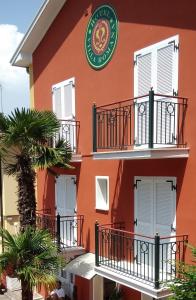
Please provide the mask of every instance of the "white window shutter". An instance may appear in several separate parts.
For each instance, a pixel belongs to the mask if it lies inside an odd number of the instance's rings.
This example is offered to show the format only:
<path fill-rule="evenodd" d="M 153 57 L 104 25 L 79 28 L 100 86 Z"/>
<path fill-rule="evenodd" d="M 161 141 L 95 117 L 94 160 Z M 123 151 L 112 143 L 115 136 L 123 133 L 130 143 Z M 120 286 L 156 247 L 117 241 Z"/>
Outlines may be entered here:
<path fill-rule="evenodd" d="M 76 179 L 76 177 L 69 176 L 65 176 L 66 193 L 65 197 L 66 205 L 66 214 L 70 216 L 73 216 L 75 212 L 76 204 L 76 186 L 74 182 Z"/>
<path fill-rule="evenodd" d="M 134 95 L 135 97 L 147 94 L 152 87 L 155 93 L 155 94 L 172 95 L 178 91 L 178 46 L 178 36 L 175 36 L 155 44 L 138 51 L 134 55 L 135 64 L 134 73 Z M 154 147 L 167 146 L 175 145 L 177 121 L 177 105 L 173 105 L 175 99 L 155 96 L 154 111 L 154 136 Z M 137 99 L 135 102 L 135 147 L 148 147 L 149 119 L 149 106 L 148 97 L 145 98 Z M 168 103 L 172 103 L 171 104 L 168 110 Z"/>
<path fill-rule="evenodd" d="M 62 119 L 62 102 L 61 91 L 61 87 L 54 87 L 53 90 L 53 110 L 56 115 L 58 119 Z"/>
<path fill-rule="evenodd" d="M 75 117 L 75 80 L 76 79 L 72 78 L 71 79 L 64 81 L 54 85 L 52 88 L 53 94 L 53 110 L 55 113 L 58 119 L 61 120 L 61 126 L 59 131 L 58 138 L 62 138 L 67 141 L 70 145 L 73 152 L 76 150 L 76 130 L 75 123 L 70 121 L 74 121 Z"/>
<path fill-rule="evenodd" d="M 56 180 L 56 187 L 55 185 L 56 191 L 56 201 L 57 213 L 58 213 L 62 216 L 64 216 L 66 214 L 65 197 L 66 192 L 65 177 L 63 176 L 59 176 Z"/>
<path fill-rule="evenodd" d="M 137 179 L 137 186 L 135 189 L 135 217 L 137 220 L 135 228 L 135 232 L 150 236 L 154 236 L 158 232 L 162 236 L 171 236 L 171 228 L 175 228 L 176 204 L 176 191 L 174 187 L 176 183 L 175 178 L 167 177 L 135 177 L 135 182 Z"/>
<path fill-rule="evenodd" d="M 52 87 L 53 97 L 53 110 L 57 116 L 58 119 L 63 120 L 73 120 L 75 117 L 75 80 L 76 79 L 72 78 L 56 84 Z"/>
<path fill-rule="evenodd" d="M 134 53 L 135 68 L 134 69 L 134 95 L 135 97 L 144 95 L 148 93 L 151 88 L 157 93 L 161 94 L 172 95 L 174 89 L 174 92 L 177 92 L 178 86 L 178 50 L 176 47 L 179 41 L 178 36 L 175 36 L 150 46 L 142 49 Z"/>
<path fill-rule="evenodd" d="M 163 179 L 155 178 L 154 184 L 155 186 L 155 202 L 156 200 L 155 209 L 155 230 L 154 235 L 157 231 L 161 236 L 170 236 L 172 232 L 171 233 L 171 228 L 175 228 L 176 201 L 176 193 L 175 189 L 172 188 L 173 182 L 175 183 L 173 177 L 172 179 L 166 178 Z"/>
<path fill-rule="evenodd" d="M 136 60 L 134 75 L 134 96 L 143 96 L 148 94 L 152 86 L 152 52 L 139 53 L 139 54 L 135 56 Z M 135 103 L 135 136 L 136 138 L 135 143 L 137 146 L 144 145 L 148 143 L 149 128 L 149 107 L 148 96 L 137 100 Z"/>
<path fill-rule="evenodd" d="M 156 85 L 155 93 L 165 95 L 169 95 L 173 96 L 173 92 L 177 92 L 178 74 L 178 51 L 175 50 L 173 42 L 166 40 L 157 45 L 155 51 L 157 70 L 155 87 Z M 154 124 L 156 136 L 155 139 L 158 145 L 161 144 L 166 146 L 174 143 L 174 139 L 176 136 L 177 109 L 177 105 L 173 104 L 177 101 L 172 98 L 156 97 L 155 106 L 154 111 L 157 117 Z M 176 39 L 175 43 L 179 43 L 178 42 L 177 36 Z"/>
<path fill-rule="evenodd" d="M 151 90 L 152 84 L 152 54 L 151 52 L 147 53 L 143 53 L 141 52 L 140 54 L 136 55 L 135 74 L 134 79 L 135 81 L 134 96 L 142 96 L 149 93 L 150 88 Z"/>
<path fill-rule="evenodd" d="M 174 56 L 175 54 L 174 49 L 174 45 L 172 44 L 167 44 L 166 46 L 157 49 L 157 84 L 156 92 L 160 94 L 169 95 L 173 95 L 173 91 L 174 87 L 173 85 L 174 81 L 174 76 L 176 76 L 176 74 L 174 74 Z"/>
<path fill-rule="evenodd" d="M 69 119 L 73 119 L 75 117 L 74 104 L 74 98 L 73 100 L 74 94 L 74 86 L 72 81 L 66 83 L 63 88 L 63 103 L 64 103 L 62 115 L 63 115 L 63 119 L 67 120 Z"/>
<path fill-rule="evenodd" d="M 135 232 L 138 233 L 148 236 L 152 236 L 153 232 L 153 181 L 152 177 L 147 179 L 140 179 L 138 180 L 142 180 L 137 182 L 137 186 L 135 189 L 135 225 Z"/>
<path fill-rule="evenodd" d="M 170 237 L 175 236 L 176 220 L 175 216 L 176 214 L 176 192 L 174 188 L 172 188 L 174 179 L 168 178 L 161 179 L 156 177 L 154 181 L 155 197 L 155 226 L 154 230 L 161 236 L 168 237 L 168 239 L 164 239 L 163 242 L 164 243 L 170 242 Z M 172 261 L 174 258 L 172 254 L 171 244 L 168 243 L 167 247 L 160 247 L 160 263 L 170 260 Z M 171 268 L 169 264 L 164 264 L 164 272 L 171 272 Z M 175 243 L 175 237 L 171 241 Z"/>
<path fill-rule="evenodd" d="M 56 180 L 56 203 L 57 211 L 60 215 L 61 216 L 66 217 L 64 216 L 69 216 L 70 218 L 66 221 L 63 217 L 62 222 L 60 222 L 60 229 L 61 235 L 60 233 L 61 242 L 62 242 L 66 245 L 71 246 L 75 244 L 76 236 L 77 232 L 75 227 L 74 226 L 74 219 L 76 203 L 76 187 L 73 180 L 72 181 L 72 176 L 68 175 L 60 175 Z"/>

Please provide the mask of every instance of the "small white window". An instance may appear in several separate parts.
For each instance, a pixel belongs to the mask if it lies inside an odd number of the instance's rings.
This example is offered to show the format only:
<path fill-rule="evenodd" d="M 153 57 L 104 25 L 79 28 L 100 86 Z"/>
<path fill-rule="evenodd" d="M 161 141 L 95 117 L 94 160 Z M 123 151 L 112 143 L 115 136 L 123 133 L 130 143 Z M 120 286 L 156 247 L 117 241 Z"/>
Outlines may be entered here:
<path fill-rule="evenodd" d="M 109 210 L 109 177 L 107 176 L 96 176 L 95 180 L 96 192 L 96 209 L 103 210 Z"/>
<path fill-rule="evenodd" d="M 53 110 L 59 120 L 73 120 L 75 117 L 75 78 L 71 78 L 69 79 L 64 81 L 56 84 L 52 86 L 53 102 Z"/>

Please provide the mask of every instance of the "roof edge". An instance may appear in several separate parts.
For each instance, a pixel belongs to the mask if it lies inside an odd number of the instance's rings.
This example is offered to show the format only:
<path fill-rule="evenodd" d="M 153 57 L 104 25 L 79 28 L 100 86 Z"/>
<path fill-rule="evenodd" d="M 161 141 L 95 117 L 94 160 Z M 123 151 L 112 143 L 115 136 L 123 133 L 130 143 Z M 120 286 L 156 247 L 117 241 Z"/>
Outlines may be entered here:
<path fill-rule="evenodd" d="M 45 0 L 45 1 L 40 8 L 37 14 L 23 38 L 15 51 L 10 61 L 11 65 L 15 66 L 24 67 L 28 67 L 32 62 L 32 54 L 39 44 L 48 30 L 52 23 L 63 6 L 67 0 Z"/>

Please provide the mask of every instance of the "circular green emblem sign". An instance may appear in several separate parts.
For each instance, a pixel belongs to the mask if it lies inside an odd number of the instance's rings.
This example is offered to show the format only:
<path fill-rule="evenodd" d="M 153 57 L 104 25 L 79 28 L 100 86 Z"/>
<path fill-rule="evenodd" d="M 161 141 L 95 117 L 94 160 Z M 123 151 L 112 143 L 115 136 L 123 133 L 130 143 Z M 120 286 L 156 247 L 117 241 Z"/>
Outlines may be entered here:
<path fill-rule="evenodd" d="M 93 68 L 98 69 L 102 68 L 108 63 L 112 56 L 116 46 L 118 35 L 118 22 L 117 17 L 113 8 L 107 5 L 104 5 L 97 8 L 93 14 L 88 24 L 86 33 L 85 42 L 85 48 L 87 59 L 89 63 Z"/>

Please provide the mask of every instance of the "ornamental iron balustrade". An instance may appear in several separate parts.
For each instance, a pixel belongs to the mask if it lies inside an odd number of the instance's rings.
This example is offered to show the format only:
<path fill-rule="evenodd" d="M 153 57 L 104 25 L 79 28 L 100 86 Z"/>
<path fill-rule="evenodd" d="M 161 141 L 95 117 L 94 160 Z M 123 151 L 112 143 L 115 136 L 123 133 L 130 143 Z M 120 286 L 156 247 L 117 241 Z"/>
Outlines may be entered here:
<path fill-rule="evenodd" d="M 114 224 L 110 225 L 100 225 L 96 222 L 95 227 L 95 260 L 96 266 L 104 266 L 115 272 L 119 272 L 124 276 L 130 275 L 144 281 L 158 289 L 162 283 L 170 281 L 178 276 L 176 267 L 176 263 L 183 262 L 185 257 L 185 253 L 188 236 L 184 235 L 164 237 L 160 237 L 158 234 L 153 237 L 146 236 L 123 230 Z"/>
<path fill-rule="evenodd" d="M 45 214 L 37 212 L 36 214 L 37 228 L 40 228 L 47 229 L 50 233 L 55 242 L 60 250 L 68 248 L 81 247 L 83 247 L 83 227 L 84 217 L 83 215 L 71 216 L 59 216 L 61 215 L 54 216 L 50 214 Z"/>
<path fill-rule="evenodd" d="M 78 146 L 79 140 L 79 136 L 80 122 L 75 120 L 59 120 L 60 124 L 60 128 L 59 131 L 51 141 L 51 145 L 53 145 L 53 146 L 57 144 L 59 140 L 63 139 L 64 140 L 67 142 L 71 149 L 72 153 L 77 154 L 79 153 Z"/>
<path fill-rule="evenodd" d="M 166 147 L 170 146 L 177 147 L 185 147 L 186 145 L 184 138 L 185 117 L 187 108 L 187 98 L 156 94 L 151 90 L 148 95 L 146 95 L 123 101 L 97 107 L 93 104 L 93 151 L 112 149 L 115 150 L 125 150 L 138 147 L 145 147 L 149 148 L 158 147 Z"/>

